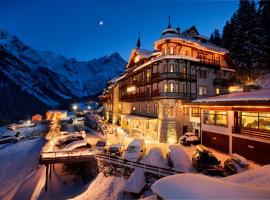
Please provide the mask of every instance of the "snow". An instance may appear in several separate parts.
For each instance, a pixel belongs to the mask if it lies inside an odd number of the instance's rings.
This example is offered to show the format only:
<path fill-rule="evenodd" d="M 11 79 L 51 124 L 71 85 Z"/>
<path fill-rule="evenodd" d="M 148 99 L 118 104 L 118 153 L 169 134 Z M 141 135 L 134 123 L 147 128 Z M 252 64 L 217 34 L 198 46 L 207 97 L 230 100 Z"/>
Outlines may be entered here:
<path fill-rule="evenodd" d="M 132 174 L 127 181 L 123 189 L 123 191 L 134 193 L 140 193 L 144 187 L 146 183 L 143 169 L 139 168 L 136 168 Z"/>
<path fill-rule="evenodd" d="M 89 185 L 83 193 L 72 199 L 75 200 L 114 200 L 119 199 L 118 196 L 121 191 L 122 191 L 126 181 L 123 177 L 117 177 L 113 176 L 105 177 L 103 173 L 99 173 L 95 180 L 91 183 Z"/>
<path fill-rule="evenodd" d="M 205 98 L 199 99 L 192 101 L 195 103 L 200 103 L 215 102 L 219 102 L 238 101 L 244 101 L 242 102 L 251 101 L 269 101 L 270 99 L 270 88 L 266 89 L 264 89 L 248 92 L 244 92 L 234 93 L 223 95 L 212 97 Z"/>
<path fill-rule="evenodd" d="M 198 199 L 241 199 L 245 198 L 250 199 L 269 199 L 270 195 L 270 189 L 264 189 L 243 184 L 238 184 L 230 182 L 227 182 L 221 179 L 216 178 L 198 174 L 191 174 L 187 173 L 185 174 L 173 175 L 160 179 L 154 183 L 151 187 L 152 191 L 164 199 L 191 199 L 189 198 Z"/>
<path fill-rule="evenodd" d="M 189 157 L 183 148 L 179 145 L 175 144 L 176 145 L 171 145 L 168 147 L 170 152 L 170 156 L 173 163 L 173 168 L 180 171 L 185 172 L 190 172 L 194 171 L 193 166 L 192 168 L 192 163 Z"/>
<path fill-rule="evenodd" d="M 237 174 L 223 178 L 224 181 L 238 184 L 242 184 L 254 187 L 263 188 L 261 189 L 266 189 L 270 190 L 270 165 L 264 165 L 266 166 L 259 167 L 255 169 L 250 170 Z"/>
<path fill-rule="evenodd" d="M 12 136 L 12 137 L 16 135 L 17 132 L 20 132 L 20 136 L 25 135 L 31 135 L 33 133 L 38 132 L 42 132 L 47 128 L 43 125 L 37 125 L 33 127 L 20 128 L 15 130 L 15 131 L 8 129 L 6 129 L 2 130 L 2 137 L 5 136 Z"/>
<path fill-rule="evenodd" d="M 231 157 L 233 157 L 239 160 L 241 165 L 248 166 L 249 164 L 249 163 L 246 158 L 245 158 L 242 156 L 235 153 L 231 155 L 233 156 Z"/>
<path fill-rule="evenodd" d="M 38 168 L 38 163 L 39 153 L 41 149 L 43 144 L 43 138 L 34 139 L 13 144 L 0 145 L 0 149 L 0 190 L 0 199 L 11 199 L 16 192 L 20 185 L 28 178 L 31 173 L 35 172 Z"/>
<path fill-rule="evenodd" d="M 86 146 L 87 144 L 87 142 L 83 140 L 78 140 L 80 141 L 75 141 L 71 143 L 66 145 L 63 150 L 73 150 L 77 148 L 82 146 Z"/>
<path fill-rule="evenodd" d="M 7 68 L 3 68 L 2 72 L 26 92 L 36 97 L 41 101 L 48 105 L 53 106 L 59 105 L 59 100 L 75 97 L 83 97 L 95 94 L 101 91 L 105 86 L 108 79 L 118 76 L 123 70 L 126 62 L 117 52 L 100 58 L 87 61 L 79 61 L 73 58 L 69 58 L 47 51 L 39 51 L 32 48 L 25 44 L 16 37 L 8 33 L 7 31 L 0 29 L 0 46 L 6 51 L 14 56 L 18 60 L 4 57 L 10 64 Z M 48 89 L 50 93 L 47 92 Z"/>
<path fill-rule="evenodd" d="M 142 163 L 155 166 L 160 167 L 168 167 L 167 162 L 167 161 L 162 154 L 162 150 L 158 147 L 155 147 L 151 148 L 147 155 L 141 160 L 141 164 Z"/>
<path fill-rule="evenodd" d="M 257 85 L 263 88 L 270 88 L 270 73 L 267 73 L 260 75 L 255 81 L 254 85 Z"/>

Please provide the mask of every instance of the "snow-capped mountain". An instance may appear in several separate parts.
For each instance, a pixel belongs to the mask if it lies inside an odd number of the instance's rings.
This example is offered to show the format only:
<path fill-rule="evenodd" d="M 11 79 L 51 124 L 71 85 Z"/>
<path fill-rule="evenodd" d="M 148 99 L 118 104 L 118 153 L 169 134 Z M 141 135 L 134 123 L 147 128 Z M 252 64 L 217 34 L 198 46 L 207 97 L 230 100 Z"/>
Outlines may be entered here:
<path fill-rule="evenodd" d="M 1 58 L 0 63 L 0 70 L 7 78 L 11 80 L 22 89 L 45 104 L 51 106 L 58 106 L 62 100 L 76 97 L 79 98 L 94 95 L 102 90 L 108 80 L 118 75 L 123 71 L 126 61 L 117 53 L 88 61 L 78 61 L 73 58 L 69 59 L 63 56 L 48 51 L 44 52 L 35 50 L 22 42 L 16 36 L 10 35 L 7 31 L 0 29 L 0 54 Z"/>
<path fill-rule="evenodd" d="M 74 58 L 70 59 L 52 52 L 43 52 L 34 49 L 25 44 L 14 35 L 10 35 L 7 31 L 0 29 L 0 124 L 4 124 L 29 117 L 35 113 L 41 113 L 50 108 L 59 106 L 62 102 L 72 98 L 81 98 L 95 95 L 103 90 L 108 80 L 119 75 L 124 69 L 126 62 L 118 53 L 87 61 L 78 61 Z"/>

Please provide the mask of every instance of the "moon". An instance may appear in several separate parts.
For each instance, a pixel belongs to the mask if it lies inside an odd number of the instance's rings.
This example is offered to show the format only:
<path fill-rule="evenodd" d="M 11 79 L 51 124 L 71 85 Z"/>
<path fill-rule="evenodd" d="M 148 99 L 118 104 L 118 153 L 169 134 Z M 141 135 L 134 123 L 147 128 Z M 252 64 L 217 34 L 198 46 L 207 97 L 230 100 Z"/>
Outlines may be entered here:
<path fill-rule="evenodd" d="M 100 21 L 99 22 L 99 26 L 103 26 L 104 25 L 104 21 L 102 20 Z"/>

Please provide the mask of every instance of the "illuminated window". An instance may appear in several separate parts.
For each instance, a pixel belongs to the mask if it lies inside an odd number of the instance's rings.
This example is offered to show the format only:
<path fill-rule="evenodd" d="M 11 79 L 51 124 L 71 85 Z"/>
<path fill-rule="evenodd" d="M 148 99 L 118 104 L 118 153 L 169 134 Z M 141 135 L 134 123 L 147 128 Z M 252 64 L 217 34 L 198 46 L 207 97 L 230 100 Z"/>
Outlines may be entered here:
<path fill-rule="evenodd" d="M 225 111 L 205 111 L 204 114 L 204 124 L 215 125 L 223 126 L 227 126 L 227 112 Z"/>
<path fill-rule="evenodd" d="M 148 104 L 146 104 L 146 112 L 149 113 L 150 113 L 150 105 Z"/>
<path fill-rule="evenodd" d="M 216 88 L 216 95 L 219 95 L 220 93 L 220 89 L 218 88 Z"/>
<path fill-rule="evenodd" d="M 158 105 L 156 104 L 154 104 L 154 114 L 157 114 L 158 112 Z"/>
<path fill-rule="evenodd" d="M 119 103 L 118 108 L 119 112 L 123 111 L 122 110 L 122 105 L 120 104 Z"/>
<path fill-rule="evenodd" d="M 270 113 L 265 113 L 247 112 L 242 112 L 241 114 L 242 122 L 242 126 L 243 128 L 254 129 L 258 129 L 263 130 L 270 131 Z"/>
<path fill-rule="evenodd" d="M 171 73 L 174 72 L 174 65 L 172 64 L 170 64 L 170 69 L 169 70 Z"/>
<path fill-rule="evenodd" d="M 200 86 L 199 89 L 199 94 L 200 96 L 208 94 L 207 93 L 207 88 L 205 87 Z"/>
<path fill-rule="evenodd" d="M 135 105 L 134 107 L 133 105 L 132 110 L 135 111 L 136 109 Z"/>
<path fill-rule="evenodd" d="M 174 92 L 174 83 L 170 83 L 170 92 Z"/>
<path fill-rule="evenodd" d="M 200 117 L 199 108 L 192 108 L 191 111 L 191 116 L 194 117 Z"/>
<path fill-rule="evenodd" d="M 167 83 L 164 83 L 163 87 L 163 91 L 166 92 L 168 91 L 168 87 Z"/>
<path fill-rule="evenodd" d="M 172 47 L 170 47 L 170 54 L 174 54 L 174 48 Z"/>

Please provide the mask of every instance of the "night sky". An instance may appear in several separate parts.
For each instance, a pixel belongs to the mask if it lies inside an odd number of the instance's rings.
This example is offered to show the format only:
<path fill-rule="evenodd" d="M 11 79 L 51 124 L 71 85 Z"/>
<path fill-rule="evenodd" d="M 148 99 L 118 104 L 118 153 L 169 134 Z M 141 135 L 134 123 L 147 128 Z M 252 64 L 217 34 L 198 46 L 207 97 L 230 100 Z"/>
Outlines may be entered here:
<path fill-rule="evenodd" d="M 168 16 L 171 16 L 172 25 L 183 30 L 193 25 L 197 27 L 201 35 L 209 36 L 215 27 L 221 31 L 226 21 L 232 16 L 233 12 L 237 9 L 238 1 L 209 1 L 184 1 L 176 0 L 172 1 L 160 0 L 138 1 L 132 0 L 121 1 L 67 0 L 0 0 L 0 27 L 17 36 L 30 46 L 39 50 L 49 50 L 67 57 L 73 57 L 79 60 L 86 60 L 110 54 L 114 52 L 118 52 L 126 59 L 130 56 L 131 50 L 136 44 L 138 32 L 141 32 L 141 38 L 142 48 L 147 49 L 153 49 L 153 41 L 160 38 L 162 30 L 168 26 Z"/>

